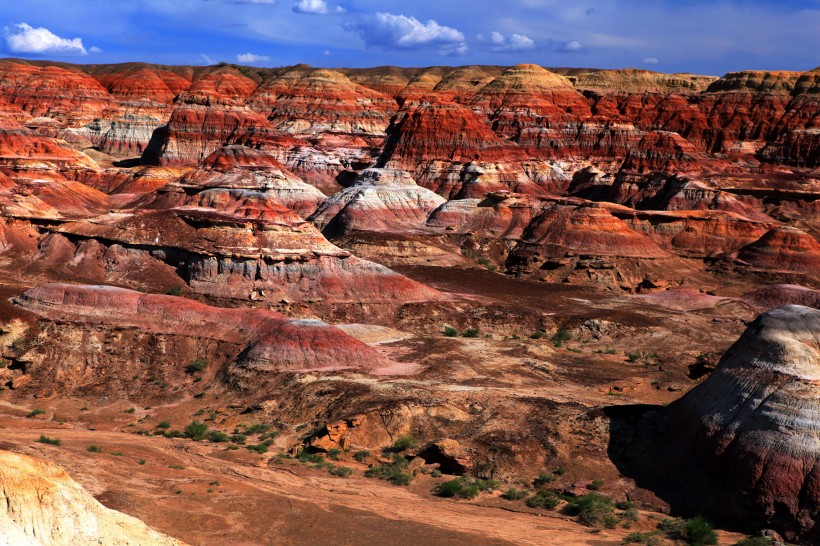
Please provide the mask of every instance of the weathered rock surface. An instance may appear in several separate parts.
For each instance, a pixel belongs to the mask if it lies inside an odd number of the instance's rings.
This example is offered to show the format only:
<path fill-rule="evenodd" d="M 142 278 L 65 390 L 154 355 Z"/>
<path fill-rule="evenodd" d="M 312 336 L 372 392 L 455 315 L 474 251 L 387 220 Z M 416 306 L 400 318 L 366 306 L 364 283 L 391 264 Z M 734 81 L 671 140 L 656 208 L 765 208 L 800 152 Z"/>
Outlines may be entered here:
<path fill-rule="evenodd" d="M 182 542 L 152 530 L 139 520 L 103 506 L 78 484 L 60 467 L 32 457 L 7 451 L 0 451 L 0 495 L 4 508 L 0 513 L 0 546 L 66 546 L 82 544 L 99 544 L 125 546 L 183 546 Z"/>

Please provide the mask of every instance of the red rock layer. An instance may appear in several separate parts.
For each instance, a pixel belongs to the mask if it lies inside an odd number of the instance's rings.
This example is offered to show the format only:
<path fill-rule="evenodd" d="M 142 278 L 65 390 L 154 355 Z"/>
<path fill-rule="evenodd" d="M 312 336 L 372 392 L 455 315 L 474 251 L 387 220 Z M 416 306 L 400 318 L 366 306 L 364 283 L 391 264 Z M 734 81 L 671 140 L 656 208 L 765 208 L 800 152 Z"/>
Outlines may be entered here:
<path fill-rule="evenodd" d="M 781 227 L 770 230 L 758 240 L 741 249 L 738 255 L 738 259 L 753 266 L 773 270 L 782 270 L 806 273 L 815 278 L 820 278 L 820 244 L 810 235 L 795 228 Z"/>

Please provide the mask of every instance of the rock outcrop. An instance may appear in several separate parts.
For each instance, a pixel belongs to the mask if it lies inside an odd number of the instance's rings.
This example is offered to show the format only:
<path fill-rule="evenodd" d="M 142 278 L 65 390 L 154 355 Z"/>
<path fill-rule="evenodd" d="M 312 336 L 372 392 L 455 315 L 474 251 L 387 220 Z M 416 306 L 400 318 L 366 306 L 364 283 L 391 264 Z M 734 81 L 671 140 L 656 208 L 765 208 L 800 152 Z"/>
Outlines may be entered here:
<path fill-rule="evenodd" d="M 0 512 L 0 546 L 69 546 L 81 544 L 106 544 L 126 546 L 185 546 L 182 542 L 152 530 L 139 520 L 103 506 L 69 476 L 67 472 L 58 466 L 32 457 L 7 451 L 0 451 L 0 498 L 3 508 Z"/>
<path fill-rule="evenodd" d="M 790 540 L 816 543 L 820 538 L 818 531 L 820 492 L 820 446 L 817 441 L 820 419 L 817 404 L 820 363 L 820 310 L 789 304 L 760 315 L 733 346 L 726 352 L 715 370 L 704 383 L 662 411 L 646 415 L 642 434 L 659 434 L 656 453 L 664 452 L 666 458 L 657 460 L 652 467 L 671 481 L 664 488 L 673 501 L 692 511 L 698 511 L 745 527 L 774 528 Z"/>

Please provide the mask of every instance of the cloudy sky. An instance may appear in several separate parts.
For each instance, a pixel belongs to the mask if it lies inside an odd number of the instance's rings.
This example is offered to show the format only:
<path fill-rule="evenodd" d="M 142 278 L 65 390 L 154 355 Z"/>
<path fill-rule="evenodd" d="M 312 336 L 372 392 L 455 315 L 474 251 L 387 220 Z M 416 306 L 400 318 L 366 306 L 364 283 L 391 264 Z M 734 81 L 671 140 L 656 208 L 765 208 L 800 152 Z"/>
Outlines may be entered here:
<path fill-rule="evenodd" d="M 367 0 L 2 0 L 0 56 L 88 63 L 146 61 L 167 64 L 209 64 L 222 61 L 261 66 L 281 66 L 304 63 L 316 66 L 359 67 L 391 64 L 405 66 L 536 63 L 541 65 L 608 68 L 637 67 L 666 72 L 691 72 L 720 75 L 733 70 L 754 69 L 808 70 L 820 65 L 820 0 L 417 0 L 411 1 Z"/>

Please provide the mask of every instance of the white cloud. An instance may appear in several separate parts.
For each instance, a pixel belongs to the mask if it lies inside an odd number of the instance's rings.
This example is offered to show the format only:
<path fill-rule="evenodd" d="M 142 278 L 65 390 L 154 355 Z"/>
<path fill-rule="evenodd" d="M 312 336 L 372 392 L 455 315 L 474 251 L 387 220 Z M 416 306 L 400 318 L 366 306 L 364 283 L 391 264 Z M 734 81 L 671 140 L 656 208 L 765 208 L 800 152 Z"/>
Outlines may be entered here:
<path fill-rule="evenodd" d="M 96 46 L 93 46 L 89 48 L 89 52 L 95 54 L 102 53 L 103 51 L 102 49 Z"/>
<path fill-rule="evenodd" d="M 332 54 L 333 53 L 329 50 L 325 50 L 323 53 L 323 55 L 327 56 L 331 56 Z"/>
<path fill-rule="evenodd" d="M 502 53 L 518 52 L 535 49 L 535 42 L 527 36 L 514 33 L 508 36 L 505 36 L 498 32 L 494 31 L 488 37 L 481 34 L 477 36 L 478 42 L 489 44 L 491 52 Z"/>
<path fill-rule="evenodd" d="M 433 48 L 443 55 L 459 55 L 465 53 L 467 49 L 463 33 L 451 27 L 444 26 L 431 19 L 424 23 L 412 16 L 398 15 L 379 12 L 372 16 L 366 17 L 355 23 L 345 26 L 347 30 L 357 31 L 364 41 L 366 47 L 380 47 L 390 49 L 414 49 Z"/>
<path fill-rule="evenodd" d="M 272 59 L 268 56 L 264 55 L 259 55 L 248 52 L 249 53 L 239 54 L 236 57 L 239 62 L 244 63 L 251 63 L 251 64 L 270 61 Z"/>
<path fill-rule="evenodd" d="M 642 60 L 643 64 L 657 65 L 659 62 L 658 58 L 654 57 L 647 57 Z"/>
<path fill-rule="evenodd" d="M 583 44 L 576 40 L 571 40 L 560 45 L 557 51 L 566 52 L 577 52 L 582 51 L 585 49 Z"/>
<path fill-rule="evenodd" d="M 42 27 L 35 28 L 25 23 L 20 23 L 4 28 L 4 38 L 9 51 L 16 53 L 33 53 L 37 54 L 52 53 L 82 55 L 88 55 L 84 47 L 80 38 L 67 39 L 59 37 L 47 29 Z"/>
<path fill-rule="evenodd" d="M 207 65 L 212 65 L 217 64 L 217 62 L 211 58 L 206 54 L 205 55 L 204 53 L 199 55 L 199 58 Z"/>
<path fill-rule="evenodd" d="M 296 13 L 309 14 L 319 14 L 323 15 L 335 13 L 344 13 L 345 10 L 341 7 L 337 6 L 333 7 L 329 7 L 326 0 L 301 0 L 293 6 L 292 11 Z"/>

